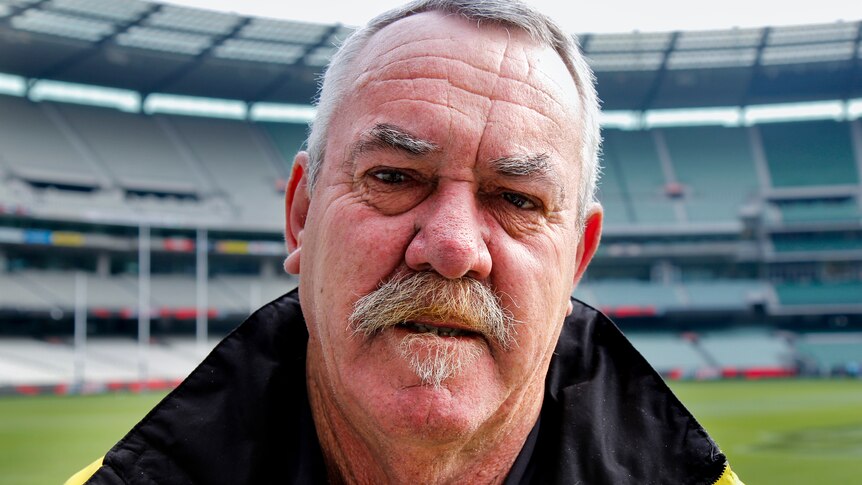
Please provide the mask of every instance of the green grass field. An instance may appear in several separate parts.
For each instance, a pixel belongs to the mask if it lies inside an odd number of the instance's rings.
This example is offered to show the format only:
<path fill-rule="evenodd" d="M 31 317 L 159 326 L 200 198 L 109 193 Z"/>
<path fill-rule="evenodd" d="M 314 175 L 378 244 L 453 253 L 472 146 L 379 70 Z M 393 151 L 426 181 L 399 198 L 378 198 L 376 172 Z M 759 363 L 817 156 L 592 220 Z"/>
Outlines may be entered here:
<path fill-rule="evenodd" d="M 673 382 L 672 387 L 706 427 L 730 458 L 733 468 L 748 485 L 833 484 L 862 483 L 862 381 L 832 381 L 779 380 L 758 382 L 729 381 L 721 382 Z M 29 485 L 60 484 L 71 474 L 102 454 L 156 403 L 164 394 L 107 394 L 93 396 L 45 397 L 9 397 L 0 399 L 0 484 Z"/>

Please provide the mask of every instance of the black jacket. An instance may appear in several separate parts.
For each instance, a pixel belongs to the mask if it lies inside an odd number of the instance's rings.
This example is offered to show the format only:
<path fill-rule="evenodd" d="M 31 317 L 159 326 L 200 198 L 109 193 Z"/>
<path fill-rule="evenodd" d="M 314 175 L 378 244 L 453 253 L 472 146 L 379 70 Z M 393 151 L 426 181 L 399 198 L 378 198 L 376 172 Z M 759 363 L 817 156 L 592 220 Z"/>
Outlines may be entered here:
<path fill-rule="evenodd" d="M 308 336 L 295 290 L 260 309 L 222 341 L 194 372 L 105 455 L 102 466 L 86 484 L 289 484 L 326 483 L 326 474 L 306 394 L 305 359 Z M 546 393 L 540 419 L 516 463 L 508 483 L 565 484 L 677 484 L 708 485 L 717 482 L 727 466 L 724 456 L 698 423 L 670 391 L 659 376 L 605 315 L 576 300 L 572 316 L 567 317 L 546 382 Z"/>

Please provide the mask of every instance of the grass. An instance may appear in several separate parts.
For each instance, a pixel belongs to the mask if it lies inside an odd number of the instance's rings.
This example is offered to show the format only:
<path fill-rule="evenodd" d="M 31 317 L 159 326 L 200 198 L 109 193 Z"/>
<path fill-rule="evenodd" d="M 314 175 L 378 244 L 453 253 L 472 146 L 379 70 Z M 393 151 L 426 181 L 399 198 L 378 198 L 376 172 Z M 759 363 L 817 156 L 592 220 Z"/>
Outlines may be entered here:
<path fill-rule="evenodd" d="M 675 392 L 706 428 L 729 458 L 732 468 L 748 485 L 791 484 L 839 484 L 862 483 L 862 380 L 773 380 L 767 381 L 680 382 L 671 384 Z"/>
<path fill-rule="evenodd" d="M 163 397 L 163 393 L 117 393 L 111 394 L 83 396 L 61 396 L 7 397 L 0 399 L 0 485 L 34 485 L 61 484 L 74 473 L 102 455 L 118 440 Z"/>
<path fill-rule="evenodd" d="M 859 483 L 862 476 L 862 381 L 832 380 L 776 380 L 756 382 L 736 381 L 671 383 L 674 390 L 711 433 L 730 459 L 734 469 L 748 485 L 832 483 Z M 60 484 L 73 473 L 101 455 L 143 416 L 164 394 L 110 394 L 90 396 L 69 396 L 9 397 L 0 399 L 0 484 L 31 485 Z"/>

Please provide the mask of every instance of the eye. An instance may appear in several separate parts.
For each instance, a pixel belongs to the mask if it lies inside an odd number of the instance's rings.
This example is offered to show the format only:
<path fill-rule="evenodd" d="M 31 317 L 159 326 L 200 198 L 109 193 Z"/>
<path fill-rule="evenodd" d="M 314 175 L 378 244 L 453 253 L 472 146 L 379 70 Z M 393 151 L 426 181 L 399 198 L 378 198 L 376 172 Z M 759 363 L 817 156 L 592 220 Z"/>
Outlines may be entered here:
<path fill-rule="evenodd" d="M 516 207 L 520 209 L 528 210 L 535 209 L 537 206 L 532 200 L 527 197 L 520 194 L 515 193 L 511 192 L 503 192 L 502 195 L 503 199 Z"/>
<path fill-rule="evenodd" d="M 402 172 L 396 170 L 388 169 L 383 169 L 370 173 L 373 177 L 382 182 L 388 184 L 399 184 L 408 181 L 408 176 Z"/>

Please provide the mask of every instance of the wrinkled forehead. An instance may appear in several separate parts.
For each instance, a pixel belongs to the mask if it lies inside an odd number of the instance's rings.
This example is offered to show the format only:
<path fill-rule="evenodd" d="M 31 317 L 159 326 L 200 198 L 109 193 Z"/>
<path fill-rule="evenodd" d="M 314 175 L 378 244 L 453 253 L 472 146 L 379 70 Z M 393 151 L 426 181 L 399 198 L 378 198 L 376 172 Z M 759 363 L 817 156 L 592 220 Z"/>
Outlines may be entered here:
<path fill-rule="evenodd" d="M 445 79 L 457 86 L 469 85 L 476 94 L 506 98 L 519 103 L 525 103 L 555 118 L 577 117 L 579 101 L 576 85 L 564 62 L 552 48 L 532 39 L 529 34 L 517 27 L 485 22 L 469 21 L 456 15 L 437 12 L 423 12 L 395 22 L 375 33 L 358 56 L 353 71 L 355 78 L 354 88 L 358 89 L 373 79 L 415 79 L 428 76 Z"/>

